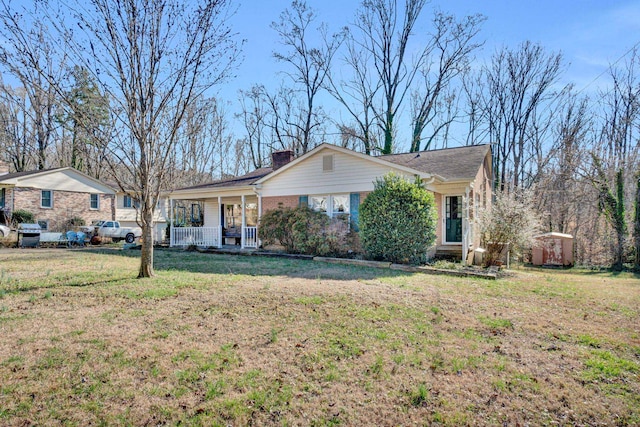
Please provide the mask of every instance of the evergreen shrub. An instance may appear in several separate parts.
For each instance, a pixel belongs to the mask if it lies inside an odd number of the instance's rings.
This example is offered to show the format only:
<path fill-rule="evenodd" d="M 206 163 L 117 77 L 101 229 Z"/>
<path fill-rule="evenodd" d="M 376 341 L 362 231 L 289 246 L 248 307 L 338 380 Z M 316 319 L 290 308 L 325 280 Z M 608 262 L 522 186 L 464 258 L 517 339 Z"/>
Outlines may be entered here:
<path fill-rule="evenodd" d="M 426 190 L 418 180 L 411 182 L 401 176 L 391 173 L 377 180 L 373 192 L 369 194 L 361 205 L 359 220 L 361 242 L 366 257 L 370 259 L 387 261 L 404 264 L 421 264 L 426 262 L 427 252 L 434 242 L 437 219 L 435 200 L 433 194 Z"/>

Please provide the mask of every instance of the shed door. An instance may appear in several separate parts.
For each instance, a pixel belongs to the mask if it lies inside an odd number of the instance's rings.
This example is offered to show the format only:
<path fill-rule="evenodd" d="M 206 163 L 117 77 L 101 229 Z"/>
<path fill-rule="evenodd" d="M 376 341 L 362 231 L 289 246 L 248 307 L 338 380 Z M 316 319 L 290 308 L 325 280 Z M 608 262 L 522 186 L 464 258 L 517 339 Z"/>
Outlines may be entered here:
<path fill-rule="evenodd" d="M 547 253 L 545 264 L 550 265 L 563 265 L 562 240 L 560 239 L 549 239 L 546 243 L 547 245 L 545 249 Z"/>

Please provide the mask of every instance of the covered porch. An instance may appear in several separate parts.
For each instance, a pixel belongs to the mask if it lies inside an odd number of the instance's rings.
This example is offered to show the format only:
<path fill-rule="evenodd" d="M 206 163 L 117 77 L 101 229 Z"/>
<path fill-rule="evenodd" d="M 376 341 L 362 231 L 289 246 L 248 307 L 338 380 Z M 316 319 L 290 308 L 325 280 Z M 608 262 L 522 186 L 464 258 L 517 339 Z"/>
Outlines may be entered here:
<path fill-rule="evenodd" d="M 213 197 L 202 194 L 191 194 L 180 190 L 181 194 L 175 193 L 170 196 L 170 247 L 183 247 L 192 246 L 216 248 L 233 247 L 244 249 L 257 249 L 260 245 L 257 228 L 261 209 L 261 197 L 252 191 L 238 194 L 231 193 L 221 194 Z"/>

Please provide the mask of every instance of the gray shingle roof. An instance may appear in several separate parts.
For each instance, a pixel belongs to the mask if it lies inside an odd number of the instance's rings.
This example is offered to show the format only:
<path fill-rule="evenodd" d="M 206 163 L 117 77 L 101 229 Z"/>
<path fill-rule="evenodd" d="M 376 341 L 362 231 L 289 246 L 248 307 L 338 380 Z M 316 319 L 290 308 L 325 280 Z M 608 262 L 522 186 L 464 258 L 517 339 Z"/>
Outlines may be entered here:
<path fill-rule="evenodd" d="M 474 179 L 487 154 L 490 150 L 490 145 L 477 145 L 417 152 L 413 153 L 395 154 L 379 156 L 380 159 L 396 164 L 412 168 L 419 171 L 438 175 L 448 180 L 470 180 Z"/>
<path fill-rule="evenodd" d="M 176 189 L 179 190 L 189 190 L 213 188 L 224 187 L 233 187 L 249 185 L 273 171 L 271 167 L 263 167 L 255 170 L 247 174 L 237 177 L 214 181 L 214 182 Z"/>

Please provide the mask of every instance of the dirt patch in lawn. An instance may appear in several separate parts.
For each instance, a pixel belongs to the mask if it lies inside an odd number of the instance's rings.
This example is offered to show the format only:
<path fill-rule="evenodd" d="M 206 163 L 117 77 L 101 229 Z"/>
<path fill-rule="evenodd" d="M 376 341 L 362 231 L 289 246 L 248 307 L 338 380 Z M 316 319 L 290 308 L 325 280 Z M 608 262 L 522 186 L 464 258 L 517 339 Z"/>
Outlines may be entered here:
<path fill-rule="evenodd" d="M 0 423 L 9 425 L 42 424 L 114 424 L 159 425 L 180 423 L 210 425 L 482 425 L 553 424 L 602 425 L 640 423 L 640 313 L 638 278 L 531 270 L 497 281 L 452 278 L 300 261 L 157 251 L 158 278 L 134 280 L 138 259 L 121 253 L 55 250 L 44 256 L 36 251 L 1 253 L 0 293 Z"/>

